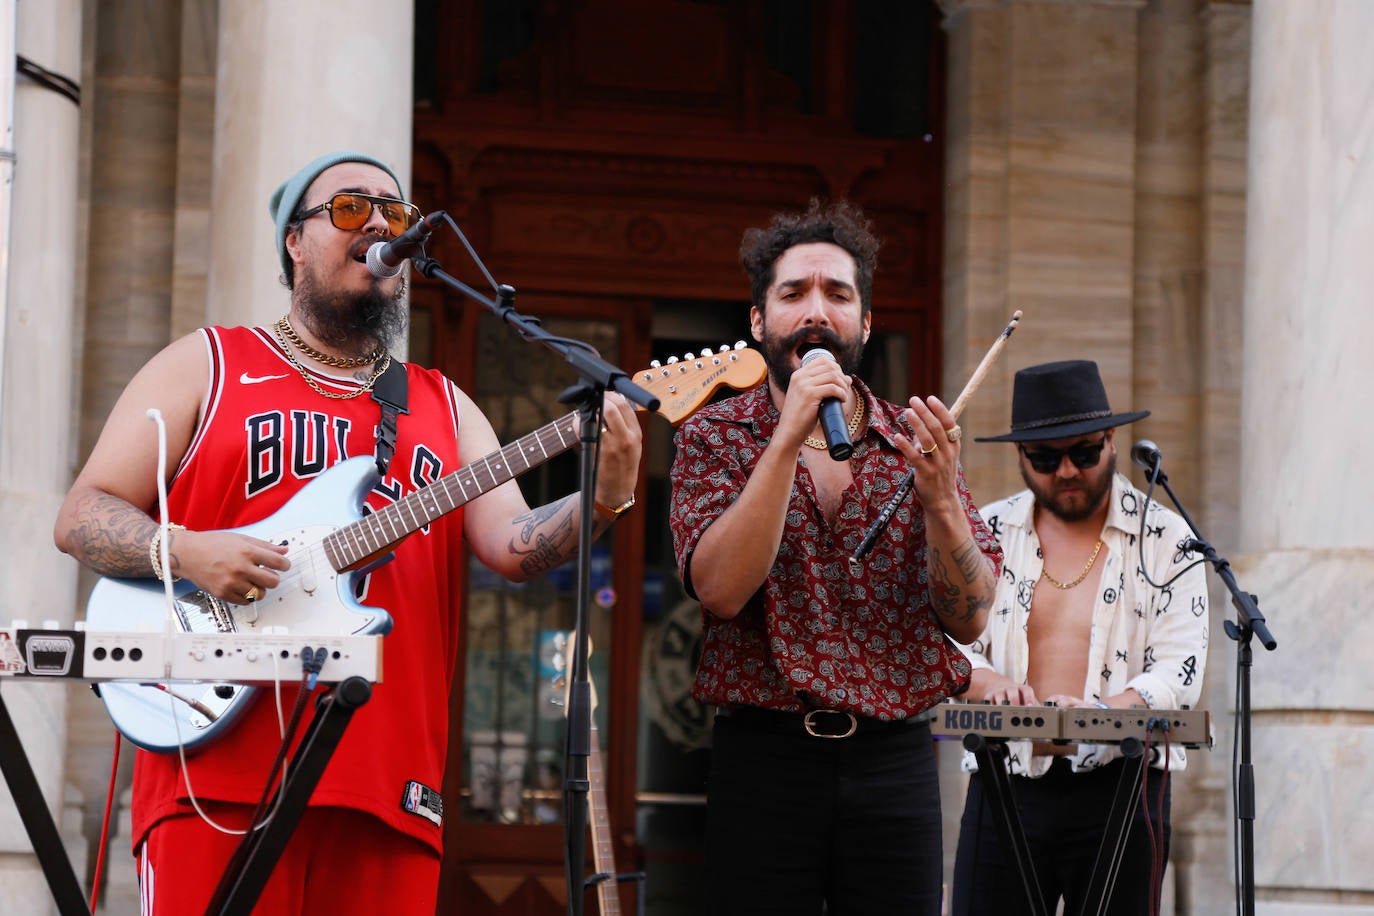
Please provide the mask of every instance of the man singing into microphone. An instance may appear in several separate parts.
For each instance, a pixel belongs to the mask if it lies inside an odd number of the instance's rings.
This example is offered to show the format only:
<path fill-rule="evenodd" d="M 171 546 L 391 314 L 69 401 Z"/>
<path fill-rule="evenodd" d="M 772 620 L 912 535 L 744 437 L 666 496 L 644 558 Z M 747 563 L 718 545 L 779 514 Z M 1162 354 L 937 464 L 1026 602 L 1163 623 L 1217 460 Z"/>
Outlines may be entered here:
<path fill-rule="evenodd" d="M 986 630 L 965 649 L 975 668 L 966 698 L 1018 705 L 1177 708 L 1198 702 L 1206 656 L 1209 626 L 1205 573 L 1189 550 L 1190 531 L 1181 517 L 1151 501 L 1116 470 L 1115 428 L 1148 416 L 1148 411 L 1113 414 L 1095 362 L 1077 360 L 1035 365 L 1015 373 L 1010 433 L 976 440 L 1016 443 L 1019 470 L 1029 488 L 983 509 L 1005 553 L 1005 565 Z M 1009 743 L 1012 787 L 1048 913 L 1062 896 L 1066 913 L 1080 913 L 1124 761 L 1115 745 L 1057 745 L 1022 741 Z M 1012 852 L 1003 847 L 980 773 L 970 779 L 957 851 L 952 912 L 956 915 L 1030 913 Z M 1167 857 L 1169 837 L 1169 772 L 1185 768 L 1184 750 L 1176 745 L 1169 754 L 1157 753 L 1146 778 L 1148 815 L 1137 806 L 1113 896 L 1103 913 L 1150 914 Z M 1096 913 L 1099 901 L 1086 901 Z"/>
<path fill-rule="evenodd" d="M 278 544 L 231 530 L 267 519 L 346 458 L 390 454 L 385 474 L 362 499 L 375 512 L 498 449 L 492 426 L 468 395 L 437 371 L 393 359 L 389 349 L 405 326 L 403 277 L 376 278 L 364 262 L 367 250 L 412 228 L 420 218 L 389 165 L 371 156 L 346 150 L 319 157 L 281 184 L 269 199 L 274 238 L 290 300 L 288 312 L 265 327 L 204 328 L 173 342 L 139 370 L 118 400 L 89 459 L 65 499 L 54 529 L 57 546 L 103 576 L 186 578 L 219 601 L 243 609 L 258 603 L 268 622 L 276 599 L 298 593 L 317 575 L 324 592 L 334 589 L 322 560 L 299 555 L 297 570 Z M 439 877 L 450 689 L 464 584 L 463 540 L 476 558 L 507 580 L 527 581 L 577 556 L 580 507 L 575 494 L 531 511 L 515 481 L 507 481 L 394 545 L 394 557 L 354 584 L 362 603 L 389 611 L 395 624 L 383 642 L 385 679 L 352 718 L 253 912 L 267 914 L 396 914 L 434 916 Z M 203 914 L 272 774 L 280 736 L 277 707 L 266 691 L 216 740 L 182 764 L 177 754 L 138 753 L 133 784 L 133 836 L 144 916 Z M 607 394 L 596 493 L 599 535 L 617 514 L 599 507 L 627 505 L 635 491 L 642 436 L 629 403 Z M 144 414 L 156 407 L 166 420 L 170 558 L 166 569 L 159 559 L 157 430 Z M 398 372 L 407 411 L 398 416 L 392 449 L 384 449 L 380 406 L 371 395 Z M 321 506 L 322 518 L 339 518 L 340 509 Z"/>
<path fill-rule="evenodd" d="M 716 709 L 707 812 L 708 913 L 731 914 L 937 914 L 941 895 L 941 819 L 932 738 L 918 714 L 962 689 L 970 673 L 967 662 L 945 637 L 969 641 L 984 629 L 1000 566 L 1000 551 L 971 501 L 959 467 L 960 429 L 939 399 L 913 397 L 905 408 L 876 398 L 854 375 L 870 331 L 870 298 L 878 244 L 862 215 L 845 203 L 823 208 L 814 201 L 805 213 L 776 215 L 768 228 L 747 231 L 740 254 L 752 288 L 751 328 L 770 366 L 767 384 L 701 410 L 677 432 L 670 522 L 681 579 L 703 607 L 704 643 L 692 695 Z M 847 560 L 910 468 L 916 484 L 861 568 L 852 571 Z M 831 398 L 839 405 L 853 450 L 848 460 L 833 459 L 818 413 Z M 804 358 L 818 347 L 829 356 Z"/>

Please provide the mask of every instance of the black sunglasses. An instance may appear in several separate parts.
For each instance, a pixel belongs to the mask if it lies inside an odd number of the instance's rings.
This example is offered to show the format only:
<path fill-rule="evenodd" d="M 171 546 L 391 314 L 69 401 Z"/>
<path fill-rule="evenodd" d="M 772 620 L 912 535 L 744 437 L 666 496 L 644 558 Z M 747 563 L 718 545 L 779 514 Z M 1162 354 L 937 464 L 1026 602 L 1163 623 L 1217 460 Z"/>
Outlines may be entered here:
<path fill-rule="evenodd" d="M 379 209 L 393 236 L 398 236 L 418 222 L 421 215 L 417 207 L 401 200 L 356 193 L 337 193 L 324 203 L 301 213 L 301 221 L 323 211 L 327 211 L 335 228 L 351 231 L 362 228 L 371 216 L 373 207 Z"/>
<path fill-rule="evenodd" d="M 1060 468 L 1063 459 L 1066 455 L 1076 468 L 1084 470 L 1098 466 L 1106 440 L 1106 435 L 1103 439 L 1095 443 L 1081 443 L 1065 449 L 1043 448 L 1029 449 L 1019 445 L 1021 451 L 1036 472 L 1043 474 L 1053 474 Z"/>

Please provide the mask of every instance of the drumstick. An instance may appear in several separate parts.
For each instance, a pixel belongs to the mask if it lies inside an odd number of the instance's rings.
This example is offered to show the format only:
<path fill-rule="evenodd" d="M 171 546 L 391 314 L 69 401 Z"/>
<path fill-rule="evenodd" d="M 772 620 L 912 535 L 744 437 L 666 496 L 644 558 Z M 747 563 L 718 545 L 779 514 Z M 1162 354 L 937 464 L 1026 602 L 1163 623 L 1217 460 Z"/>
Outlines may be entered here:
<path fill-rule="evenodd" d="M 856 573 L 860 570 L 862 561 L 888 523 L 898 507 L 914 486 L 914 469 L 909 469 L 894 493 L 865 534 L 858 547 L 848 560 L 851 570 Z M 1023 314 L 1022 310 L 1017 309 L 974 371 L 950 410 L 958 430 L 957 420 L 970 398 L 980 386 L 988 371 L 999 355 Z M 951 441 L 956 441 L 962 435 L 961 430 Z"/>
<path fill-rule="evenodd" d="M 963 390 L 950 408 L 950 412 L 956 422 L 971 397 L 981 385 L 988 371 L 999 355 L 1023 314 L 1022 310 L 1017 309 L 1006 326 L 993 343 L 970 377 Z"/>

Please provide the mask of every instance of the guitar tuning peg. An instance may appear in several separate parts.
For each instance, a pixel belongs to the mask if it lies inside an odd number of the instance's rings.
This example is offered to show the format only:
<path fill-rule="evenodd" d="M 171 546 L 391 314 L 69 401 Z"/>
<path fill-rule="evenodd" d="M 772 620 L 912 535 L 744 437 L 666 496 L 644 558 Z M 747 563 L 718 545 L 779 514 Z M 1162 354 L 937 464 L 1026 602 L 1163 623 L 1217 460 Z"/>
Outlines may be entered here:
<path fill-rule="evenodd" d="M 747 346 L 746 342 L 742 340 L 739 340 L 735 343 L 734 348 L 736 350 L 745 349 Z"/>
<path fill-rule="evenodd" d="M 694 359 L 694 355 L 691 351 L 687 351 L 682 357 L 683 361 L 690 361 Z"/>
<path fill-rule="evenodd" d="M 650 368 L 656 369 L 661 367 L 661 364 L 659 360 L 656 359 L 651 361 Z"/>
<path fill-rule="evenodd" d="M 667 359 L 667 364 L 670 365 L 675 364 L 680 361 L 677 356 L 672 356 Z"/>
<path fill-rule="evenodd" d="M 731 348 L 728 344 L 723 344 L 718 347 L 718 352 L 728 352 Z"/>

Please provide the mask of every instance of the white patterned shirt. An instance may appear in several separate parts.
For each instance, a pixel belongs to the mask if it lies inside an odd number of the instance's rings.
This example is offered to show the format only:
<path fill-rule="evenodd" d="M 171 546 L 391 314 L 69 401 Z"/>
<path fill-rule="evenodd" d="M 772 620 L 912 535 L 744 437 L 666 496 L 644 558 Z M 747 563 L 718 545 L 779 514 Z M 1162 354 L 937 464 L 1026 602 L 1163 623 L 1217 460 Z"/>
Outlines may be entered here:
<path fill-rule="evenodd" d="M 1086 683 L 1080 696 L 1090 703 L 1134 688 L 1150 708 L 1180 708 L 1198 703 L 1208 644 L 1209 615 L 1204 566 L 1194 566 L 1165 588 L 1152 587 L 1141 572 L 1140 532 L 1145 496 L 1119 473 L 1114 476 L 1107 519 L 1101 536 L 1103 569 L 1092 613 Z M 989 668 L 1025 685 L 1029 663 L 1026 634 L 1032 595 L 1043 568 L 1043 556 L 1034 526 L 1034 498 L 1029 489 L 983 507 L 982 513 L 1004 550 L 1004 566 L 985 631 L 969 646 L 960 646 L 975 668 Z M 1184 547 L 1193 535 L 1180 516 L 1152 500 L 1145 514 L 1143 552 L 1150 579 L 1163 585 L 1200 556 Z M 1012 774 L 1041 777 L 1054 759 L 1047 755 L 1032 756 L 1031 741 L 1007 742 Z M 1121 756 L 1117 745 L 1080 745 L 1070 760 L 1074 771 L 1093 769 Z M 1170 770 L 1182 770 L 1187 763 L 1183 747 L 1174 745 L 1169 756 Z M 977 769 L 972 754 L 965 754 L 964 769 Z M 1163 754 L 1156 754 L 1152 765 L 1163 768 Z"/>

